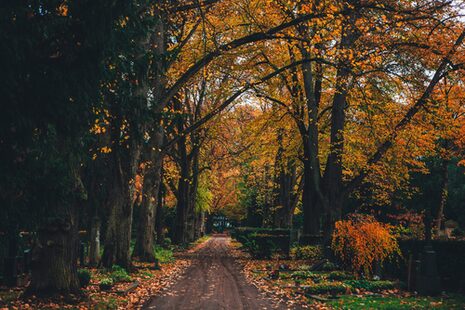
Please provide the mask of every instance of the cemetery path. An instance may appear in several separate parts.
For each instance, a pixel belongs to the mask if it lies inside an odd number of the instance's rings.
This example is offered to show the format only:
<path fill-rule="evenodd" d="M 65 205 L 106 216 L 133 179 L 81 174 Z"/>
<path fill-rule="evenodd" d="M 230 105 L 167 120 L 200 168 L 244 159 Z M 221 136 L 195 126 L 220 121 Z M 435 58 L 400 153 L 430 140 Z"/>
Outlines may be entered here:
<path fill-rule="evenodd" d="M 192 260 L 192 264 L 173 286 L 168 289 L 161 292 L 146 303 L 143 309 L 199 309 L 206 310 L 229 309 L 237 310 L 242 309 L 251 309 L 255 310 L 264 309 L 288 309 L 285 305 L 281 304 L 277 305 L 262 293 L 254 286 L 248 283 L 241 271 L 241 267 L 237 261 L 231 256 L 229 242 L 229 237 L 218 235 L 211 238 L 201 247 L 193 253 L 189 254 Z"/>

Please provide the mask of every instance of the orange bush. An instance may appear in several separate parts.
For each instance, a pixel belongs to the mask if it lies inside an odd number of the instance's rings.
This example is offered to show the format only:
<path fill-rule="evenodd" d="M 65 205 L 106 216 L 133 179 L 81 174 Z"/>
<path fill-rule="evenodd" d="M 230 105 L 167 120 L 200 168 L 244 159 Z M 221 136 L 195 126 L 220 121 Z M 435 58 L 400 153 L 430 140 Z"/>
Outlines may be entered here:
<path fill-rule="evenodd" d="M 382 263 L 387 259 L 392 258 L 396 255 L 400 255 L 400 251 L 398 245 L 395 235 L 391 231 L 393 227 L 390 225 L 381 223 L 375 220 L 372 216 L 362 215 L 351 215 L 348 219 L 336 222 L 334 232 L 332 236 L 332 249 L 341 259 L 346 266 L 350 266 L 354 272 L 362 272 L 367 276 L 371 275 L 374 262 Z"/>

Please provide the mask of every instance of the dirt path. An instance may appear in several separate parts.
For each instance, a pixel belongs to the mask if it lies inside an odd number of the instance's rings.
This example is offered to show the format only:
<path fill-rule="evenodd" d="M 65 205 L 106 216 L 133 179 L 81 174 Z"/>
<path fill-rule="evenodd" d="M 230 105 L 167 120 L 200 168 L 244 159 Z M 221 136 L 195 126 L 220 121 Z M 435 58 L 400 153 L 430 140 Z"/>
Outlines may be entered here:
<path fill-rule="evenodd" d="M 196 252 L 192 254 L 193 261 L 191 266 L 187 269 L 185 274 L 169 289 L 152 298 L 143 309 L 200 309 L 204 310 L 231 309 L 235 310 L 244 309 L 251 309 L 255 310 L 266 309 L 288 309 L 283 305 L 276 305 L 269 299 L 259 292 L 257 288 L 247 283 L 241 272 L 241 268 L 234 258 L 230 256 L 228 243 L 230 238 L 223 236 L 214 236 L 207 241 L 207 243 Z"/>

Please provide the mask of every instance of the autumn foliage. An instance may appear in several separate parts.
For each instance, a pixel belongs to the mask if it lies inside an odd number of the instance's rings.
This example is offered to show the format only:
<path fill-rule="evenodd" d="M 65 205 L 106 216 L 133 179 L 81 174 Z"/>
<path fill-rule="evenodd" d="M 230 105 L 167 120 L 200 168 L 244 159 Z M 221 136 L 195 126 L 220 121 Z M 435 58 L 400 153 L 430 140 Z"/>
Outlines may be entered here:
<path fill-rule="evenodd" d="M 335 229 L 332 238 L 332 250 L 336 253 L 346 266 L 350 267 L 354 272 L 361 273 L 367 276 L 371 275 L 373 270 L 373 266 L 375 262 L 381 263 L 400 254 L 399 247 L 395 236 L 391 231 L 393 227 L 387 224 L 381 223 L 371 216 L 358 214 L 356 215 L 351 215 L 348 219 L 339 221 L 335 223 Z"/>

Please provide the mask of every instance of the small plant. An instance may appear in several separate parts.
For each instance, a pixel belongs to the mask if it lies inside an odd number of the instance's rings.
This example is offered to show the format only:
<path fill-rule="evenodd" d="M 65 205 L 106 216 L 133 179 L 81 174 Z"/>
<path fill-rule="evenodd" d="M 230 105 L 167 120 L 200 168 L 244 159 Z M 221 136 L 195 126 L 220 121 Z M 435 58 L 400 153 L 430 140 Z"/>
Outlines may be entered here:
<path fill-rule="evenodd" d="M 344 283 L 352 288 L 357 289 L 361 289 L 369 291 L 377 292 L 396 288 L 396 283 L 389 281 L 379 281 L 357 280 L 346 280 L 348 281 L 344 281 Z"/>
<path fill-rule="evenodd" d="M 91 274 L 89 270 L 83 269 L 79 269 L 78 272 L 78 277 L 81 288 L 84 288 L 88 286 L 91 280 Z"/>
<path fill-rule="evenodd" d="M 292 248 L 290 252 L 291 259 L 292 258 L 298 260 L 308 260 L 315 261 L 322 258 L 323 254 L 323 252 L 321 246 L 312 246 L 308 245 L 310 246 L 297 246 Z"/>
<path fill-rule="evenodd" d="M 111 278 L 104 278 L 100 280 L 99 285 L 100 289 L 104 291 L 109 290 L 113 287 L 114 283 L 113 279 Z"/>
<path fill-rule="evenodd" d="M 159 246 L 155 246 L 154 253 L 155 257 L 158 261 L 160 263 L 166 263 L 174 261 L 173 251 L 172 250 L 168 248 L 164 248 Z"/>
<path fill-rule="evenodd" d="M 153 276 L 153 274 L 147 271 L 142 271 L 141 273 L 140 271 L 140 275 L 144 277 L 145 278 L 152 278 Z"/>
<path fill-rule="evenodd" d="M 336 271 L 340 268 L 335 263 L 328 261 L 326 261 L 320 268 L 320 270 L 325 271 Z"/>
<path fill-rule="evenodd" d="M 111 270 L 110 276 L 114 283 L 115 282 L 127 282 L 131 281 L 131 278 L 125 269 L 117 265 L 113 265 L 112 268 L 112 272 Z"/>

